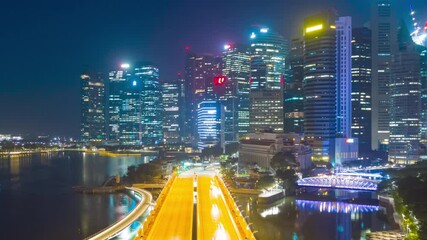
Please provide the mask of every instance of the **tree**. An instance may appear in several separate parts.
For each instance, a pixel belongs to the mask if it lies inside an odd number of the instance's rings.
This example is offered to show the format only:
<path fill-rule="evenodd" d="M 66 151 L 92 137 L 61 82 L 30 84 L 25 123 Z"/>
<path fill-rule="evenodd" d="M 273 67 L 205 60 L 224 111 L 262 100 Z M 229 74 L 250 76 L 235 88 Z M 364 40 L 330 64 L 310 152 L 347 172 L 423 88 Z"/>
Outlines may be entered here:
<path fill-rule="evenodd" d="M 284 169 L 289 167 L 296 166 L 296 159 L 293 153 L 289 151 L 284 151 L 286 152 L 279 152 L 274 155 L 270 162 L 270 166 L 276 171 L 280 169 Z"/>
<path fill-rule="evenodd" d="M 276 172 L 276 177 L 277 177 L 282 180 L 284 189 L 285 189 L 290 193 L 294 193 L 295 189 L 295 184 L 298 179 L 298 178 L 294 169 L 278 169 Z"/>

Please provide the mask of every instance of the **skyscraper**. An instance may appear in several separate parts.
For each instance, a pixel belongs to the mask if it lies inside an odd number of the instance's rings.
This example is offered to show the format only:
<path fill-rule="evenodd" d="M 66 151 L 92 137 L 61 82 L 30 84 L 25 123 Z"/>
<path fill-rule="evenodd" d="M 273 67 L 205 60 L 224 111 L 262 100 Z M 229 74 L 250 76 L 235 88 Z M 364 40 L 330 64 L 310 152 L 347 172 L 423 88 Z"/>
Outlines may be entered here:
<path fill-rule="evenodd" d="M 392 0 L 376 0 L 373 4 L 371 18 L 372 42 L 372 144 L 372 150 L 387 150 L 389 134 L 389 120 L 390 99 L 389 86 L 391 79 L 391 63 L 393 54 L 397 51 L 397 25 L 395 5 L 392 4 Z"/>
<path fill-rule="evenodd" d="M 250 69 L 251 73 L 250 84 L 250 98 L 251 100 L 249 112 L 250 118 L 250 132 L 257 132 L 269 129 L 276 132 L 283 132 L 283 91 L 284 77 L 286 70 L 285 64 L 287 52 L 287 46 L 286 42 L 282 36 L 268 28 L 260 28 L 251 33 L 250 55 L 251 53 Z M 263 110 L 254 109 L 253 107 L 257 108 L 259 104 L 268 95 L 277 99 L 270 101 L 263 102 Z M 280 111 L 276 111 L 279 107 Z"/>
<path fill-rule="evenodd" d="M 122 64 L 120 68 L 109 73 L 108 94 L 108 99 L 107 103 L 108 107 L 107 116 L 107 122 L 108 126 L 107 131 L 108 140 L 109 144 L 120 144 L 120 139 L 121 133 L 120 126 L 121 110 L 123 106 L 123 102 L 122 99 L 126 92 L 126 87 L 130 79 L 131 75 L 128 64 Z"/>
<path fill-rule="evenodd" d="M 303 84 L 304 94 L 304 131 L 306 136 L 315 138 L 328 139 L 335 137 L 337 124 L 336 119 L 337 115 L 336 102 L 337 97 L 336 64 L 336 45 L 335 16 L 329 12 L 325 12 L 306 19 L 304 23 L 304 39 L 305 43 L 304 56 L 304 80 Z"/>
<path fill-rule="evenodd" d="M 335 14 L 331 11 L 326 11 L 317 15 L 307 18 L 304 23 L 304 80 L 303 84 L 304 94 L 304 129 L 306 137 L 311 143 L 313 150 L 313 160 L 331 161 L 334 166 L 338 167 L 344 161 L 357 160 L 357 141 L 351 139 L 351 24 L 351 17 L 340 17 L 337 21 Z"/>
<path fill-rule="evenodd" d="M 84 143 L 92 145 L 100 145 L 106 138 L 105 103 L 105 76 L 101 73 L 86 73 L 81 75 L 81 139 Z"/>
<path fill-rule="evenodd" d="M 197 124 L 198 144 L 198 148 L 201 149 L 208 147 L 212 147 L 218 144 L 222 144 L 223 140 L 224 124 L 222 124 L 224 121 L 224 113 L 223 108 L 218 101 L 203 101 L 198 104 L 197 115 Z"/>
<path fill-rule="evenodd" d="M 304 121 L 303 90 L 304 68 L 304 42 L 299 39 L 293 39 L 292 41 L 288 59 L 288 62 L 290 66 L 290 78 L 285 81 L 284 90 L 284 131 L 288 133 L 292 132 L 299 133 L 304 133 L 304 127 L 303 125 Z"/>
<path fill-rule="evenodd" d="M 366 28 L 353 28 L 352 41 L 352 117 L 352 132 L 353 136 L 359 139 L 359 148 L 361 152 L 366 152 L 371 150 L 371 87 L 372 79 L 371 75 L 372 68 L 371 31 Z"/>
<path fill-rule="evenodd" d="M 159 69 L 155 66 L 151 64 L 139 64 L 134 69 L 134 75 L 137 82 L 139 81 L 142 86 L 140 94 L 141 96 L 141 136 L 140 136 L 142 145 L 147 146 L 155 146 L 163 142 L 162 123 L 163 125 L 161 116 L 163 111 L 161 99 L 161 90 L 159 76 Z"/>
<path fill-rule="evenodd" d="M 187 48 L 185 73 L 186 91 L 185 89 L 187 105 L 190 108 L 186 110 L 186 114 L 189 119 L 188 121 L 189 125 L 187 141 L 195 146 L 197 133 L 197 109 L 199 103 L 205 100 L 215 100 L 216 96 L 213 90 L 213 80 L 214 76 L 221 75 L 221 66 L 220 59 L 208 54 L 201 55 L 193 53 Z"/>
<path fill-rule="evenodd" d="M 127 64 L 122 64 L 120 70 L 111 71 L 109 77 L 108 120 L 109 142 L 127 146 L 137 146 L 142 145 L 151 147 L 161 143 L 163 138 L 162 134 L 161 117 L 162 110 L 159 77 L 159 72 L 157 68 L 150 64 L 139 64 L 132 68 Z"/>
<path fill-rule="evenodd" d="M 168 81 L 170 82 L 164 81 L 166 82 L 162 82 L 161 86 L 163 113 L 163 139 L 165 144 L 169 146 L 172 145 L 178 145 L 180 142 L 180 123 L 179 125 L 180 117 L 180 111 L 179 98 L 180 92 L 179 83 L 176 81 Z"/>
<path fill-rule="evenodd" d="M 224 105 L 226 113 L 225 120 L 226 122 L 225 127 L 225 131 L 231 133 L 225 136 L 225 141 L 238 141 L 239 137 L 249 132 L 249 95 L 250 87 L 249 83 L 250 73 L 250 58 L 248 50 L 246 46 L 235 44 L 228 44 L 224 46 L 224 50 L 222 58 L 222 74 L 226 77 L 225 88 L 223 92 L 219 93 L 219 102 Z"/>
<path fill-rule="evenodd" d="M 400 164 L 412 164 L 419 160 L 419 148 L 421 124 L 420 123 L 421 97 L 421 84 L 420 61 L 420 56 L 415 45 L 410 37 L 409 32 L 402 22 L 399 28 L 398 36 L 399 44 L 399 50 L 393 55 L 392 68 L 392 76 L 390 84 L 390 97 L 391 101 L 390 114 L 390 132 L 389 155 L 389 161 Z"/>
<path fill-rule="evenodd" d="M 421 65 L 420 69 L 421 75 L 421 142 L 426 148 L 427 146 L 427 48 L 424 48 L 420 49 L 420 57 Z"/>
<path fill-rule="evenodd" d="M 342 137 L 347 138 L 351 138 L 352 136 L 351 130 L 352 116 L 351 118 L 352 110 L 351 102 L 352 84 L 352 69 L 351 64 L 352 48 L 351 44 L 352 38 L 352 28 L 351 17 L 341 17 L 335 22 L 336 26 L 336 82 L 337 80 L 336 90 L 337 98 L 336 96 L 337 130 L 337 134 Z"/>

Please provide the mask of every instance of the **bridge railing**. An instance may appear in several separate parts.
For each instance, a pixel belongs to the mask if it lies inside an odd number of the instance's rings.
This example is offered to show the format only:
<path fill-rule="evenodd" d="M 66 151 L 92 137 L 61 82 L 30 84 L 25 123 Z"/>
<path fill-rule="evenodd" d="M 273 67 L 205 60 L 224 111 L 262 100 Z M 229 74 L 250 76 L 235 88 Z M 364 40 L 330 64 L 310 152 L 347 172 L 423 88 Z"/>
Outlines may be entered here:
<path fill-rule="evenodd" d="M 227 205 L 230 211 L 231 215 L 235 221 L 239 232 L 241 236 L 245 239 L 255 240 L 256 239 L 248 224 L 245 219 L 242 215 L 239 209 L 230 193 L 222 179 L 217 175 L 215 175 L 215 179 L 219 184 L 221 191 L 223 194 Z"/>
<path fill-rule="evenodd" d="M 155 204 L 153 209 L 151 210 L 150 214 L 145 220 L 142 227 L 137 231 L 137 236 L 133 239 L 136 240 L 142 239 L 147 237 L 154 224 L 156 218 L 160 210 L 160 209 L 164 202 L 170 190 L 172 185 L 175 180 L 177 175 L 174 173 L 165 185 L 158 197 Z"/>

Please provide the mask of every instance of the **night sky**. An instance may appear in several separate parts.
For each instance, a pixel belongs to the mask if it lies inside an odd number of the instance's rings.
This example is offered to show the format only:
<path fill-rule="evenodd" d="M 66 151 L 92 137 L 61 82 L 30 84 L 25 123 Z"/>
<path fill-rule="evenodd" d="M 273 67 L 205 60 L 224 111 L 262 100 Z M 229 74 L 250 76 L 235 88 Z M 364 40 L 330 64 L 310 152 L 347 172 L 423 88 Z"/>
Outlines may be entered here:
<path fill-rule="evenodd" d="M 335 8 L 340 15 L 349 15 L 353 17 L 353 26 L 360 26 L 369 21 L 370 4 L 371 0 L 130 0 L 89 0 L 83 1 L 47 0 L 35 1 L 3 0 L 0 9 L 0 110 L 0 133 L 30 134 L 50 134 L 75 137 L 79 136 L 80 114 L 80 75 L 85 66 L 101 71 L 111 70 L 122 62 L 151 61 L 158 65 L 160 69 L 161 79 L 174 79 L 178 71 L 183 70 L 184 54 L 184 46 L 189 45 L 193 51 L 219 53 L 226 42 L 247 42 L 251 25 L 260 24 L 265 25 L 280 32 L 287 38 L 297 37 L 304 17 L 324 9 Z M 423 0 L 396 0 L 401 10 L 400 17 L 408 18 L 410 1 L 414 4 L 419 19 L 424 16 L 427 21 L 427 3 Z"/>

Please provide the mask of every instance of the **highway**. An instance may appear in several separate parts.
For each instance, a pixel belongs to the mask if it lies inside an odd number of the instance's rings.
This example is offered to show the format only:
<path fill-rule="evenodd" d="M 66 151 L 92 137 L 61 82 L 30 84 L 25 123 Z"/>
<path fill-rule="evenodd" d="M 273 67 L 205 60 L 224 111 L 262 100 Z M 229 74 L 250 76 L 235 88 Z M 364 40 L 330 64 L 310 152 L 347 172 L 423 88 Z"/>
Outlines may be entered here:
<path fill-rule="evenodd" d="M 197 182 L 197 239 L 221 240 L 232 239 L 243 239 L 240 234 L 233 218 L 231 215 L 217 181 L 213 176 L 199 176 Z"/>
<path fill-rule="evenodd" d="M 177 177 L 174 182 L 160 209 L 153 226 L 149 232 L 147 238 L 156 240 L 161 239 L 169 239 L 190 240 L 192 239 L 193 217 L 193 208 L 194 204 L 193 189 L 193 177 Z"/>
<path fill-rule="evenodd" d="M 118 221 L 112 225 L 85 239 L 88 240 L 102 240 L 109 239 L 119 234 L 122 230 L 126 228 L 139 218 L 149 207 L 152 201 L 152 195 L 148 192 L 144 190 L 136 188 L 125 188 L 141 195 L 142 199 L 132 211 L 122 219 Z"/>

